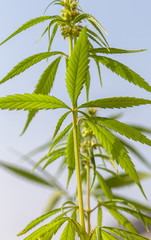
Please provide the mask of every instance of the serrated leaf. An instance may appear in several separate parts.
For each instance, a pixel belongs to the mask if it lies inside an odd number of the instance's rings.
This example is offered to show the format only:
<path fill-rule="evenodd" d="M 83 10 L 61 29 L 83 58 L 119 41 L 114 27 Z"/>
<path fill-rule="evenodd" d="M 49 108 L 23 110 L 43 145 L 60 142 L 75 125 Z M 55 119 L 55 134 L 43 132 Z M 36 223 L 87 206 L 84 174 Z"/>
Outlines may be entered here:
<path fill-rule="evenodd" d="M 93 131 L 95 135 L 98 139 L 100 143 L 103 147 L 113 159 L 114 161 L 114 158 L 119 165 L 120 163 L 120 165 L 123 170 L 124 167 L 125 172 L 137 183 L 144 196 L 146 197 L 141 185 L 136 171 L 134 165 L 131 160 L 128 154 L 126 149 L 124 148 L 122 144 L 113 134 L 103 127 L 99 125 L 95 124 L 97 123 L 94 124 L 88 121 L 86 121 Z"/>
<path fill-rule="evenodd" d="M 21 94 L 9 95 L 5 97 L 0 98 L 0 107 L 3 111 L 3 109 L 15 110 L 41 110 L 46 109 L 46 110 L 50 109 L 65 108 L 70 109 L 67 105 L 57 98 L 53 96 L 49 96 L 40 94 L 30 94 L 26 93 L 22 95 Z"/>
<path fill-rule="evenodd" d="M 112 188 L 118 188 L 122 187 L 123 189 L 124 185 L 126 187 L 135 183 L 134 182 L 129 176 L 130 175 L 124 174 L 119 174 L 119 175 L 112 177 L 107 178 L 106 181 L 108 185 Z M 138 175 L 140 180 L 146 179 L 151 177 L 151 174 L 143 172 L 137 172 Z"/>
<path fill-rule="evenodd" d="M 95 57 L 94 60 L 96 64 L 99 76 L 99 78 L 101 86 L 102 88 L 102 80 L 100 67 L 97 59 Z"/>
<path fill-rule="evenodd" d="M 90 234 L 89 240 L 96 240 L 96 229 L 93 229 L 91 233 Z"/>
<path fill-rule="evenodd" d="M 139 210 L 139 209 L 134 210 L 127 207 L 117 206 L 119 205 L 113 205 L 113 201 L 112 200 L 110 205 L 106 204 L 104 206 L 108 209 L 112 209 L 116 210 L 118 209 L 120 211 L 124 211 L 126 213 L 132 214 L 131 215 L 136 217 L 141 220 L 144 225 L 148 231 L 147 224 L 146 226 L 147 222 L 150 226 L 151 224 L 151 219 L 150 217 L 146 215 L 141 213 Z M 126 204 L 126 202 L 123 201 L 123 203 L 125 203 L 125 205 L 129 205 L 131 204 L 129 203 Z M 136 208 L 134 207 L 133 207 L 134 209 Z"/>
<path fill-rule="evenodd" d="M 75 227 L 71 221 L 69 222 L 68 222 L 64 230 L 61 235 L 60 239 L 58 240 L 70 240 L 68 239 L 74 240 L 75 238 Z"/>
<path fill-rule="evenodd" d="M 96 33 L 91 30 L 87 28 L 87 32 L 89 33 L 89 37 L 91 35 L 92 36 L 96 39 L 98 39 L 102 44 L 108 48 L 108 46 L 106 44 Z"/>
<path fill-rule="evenodd" d="M 51 157 L 50 157 L 42 169 L 43 170 L 49 165 L 53 162 L 61 157 L 62 157 L 66 154 L 63 152 L 58 153 L 55 154 Z"/>
<path fill-rule="evenodd" d="M 101 233 L 104 240 L 117 240 L 117 238 L 111 234 L 103 230 L 102 229 Z"/>
<path fill-rule="evenodd" d="M 20 135 L 21 136 L 24 134 L 28 127 L 30 123 L 35 116 L 37 114 L 38 110 L 30 110 L 28 114 L 28 116 L 24 127 Z"/>
<path fill-rule="evenodd" d="M 2 42 L 0 44 L 1 45 L 3 44 L 10 39 L 21 32 L 37 24 L 45 21 L 48 20 L 55 18 L 57 16 L 42 16 L 37 18 L 36 18 L 29 21 L 24 24 L 19 28 L 12 34 Z"/>
<path fill-rule="evenodd" d="M 117 132 L 123 136 L 123 135 L 129 139 L 133 139 L 134 141 L 138 141 L 142 143 L 142 144 L 146 144 L 150 146 L 151 146 L 151 140 L 149 139 L 144 135 L 134 128 L 128 125 L 113 119 L 98 117 L 91 118 L 95 120 L 93 121 L 96 121 L 101 124 L 108 128 L 109 128 L 114 131 Z"/>
<path fill-rule="evenodd" d="M 148 238 L 144 237 L 143 237 L 140 235 L 121 229 L 112 227 L 102 227 L 102 228 L 107 230 L 113 233 L 114 234 L 118 235 L 117 236 L 121 237 L 126 240 L 148 240 Z"/>
<path fill-rule="evenodd" d="M 88 49 L 89 45 L 87 37 L 86 29 L 84 28 L 82 31 L 76 44 L 69 59 L 66 76 L 67 76 L 66 80 L 66 84 L 67 90 L 71 99 L 73 105 L 75 105 L 78 97 L 83 87 L 83 85 L 86 81 L 87 80 L 88 66 L 89 61 L 88 57 L 89 57 Z"/>
<path fill-rule="evenodd" d="M 98 210 L 97 220 L 98 226 L 102 226 L 102 209 L 99 205 Z"/>
<path fill-rule="evenodd" d="M 87 78 L 85 82 L 86 92 L 86 96 L 88 102 L 89 100 L 89 96 L 90 82 L 90 74 L 88 70 L 87 77 Z"/>
<path fill-rule="evenodd" d="M 67 186 L 68 186 L 70 180 L 73 173 L 75 169 L 75 161 L 74 146 L 73 131 L 73 129 L 72 129 L 69 134 L 67 140 L 65 153 L 66 155 L 66 162 L 68 167 L 69 173 L 68 177 Z"/>
<path fill-rule="evenodd" d="M 90 149 L 90 153 L 89 154 L 90 160 L 92 164 L 93 168 L 93 179 L 91 184 L 90 191 L 91 191 L 94 185 L 96 177 L 96 165 L 94 155 L 92 149 Z"/>
<path fill-rule="evenodd" d="M 136 53 L 144 51 L 146 51 L 146 49 L 136 50 L 127 50 L 123 49 L 111 48 L 106 49 L 108 48 L 93 48 L 88 51 L 93 54 L 95 53 L 108 54 L 121 54 L 132 53 Z"/>
<path fill-rule="evenodd" d="M 90 15 L 86 13 L 82 13 L 76 17 L 75 18 L 73 21 L 73 24 L 77 24 L 76 23 L 89 18 L 90 16 Z"/>
<path fill-rule="evenodd" d="M 51 46 L 54 38 L 56 34 L 58 28 L 58 24 L 56 23 L 52 31 L 52 32 L 51 36 L 49 40 L 48 53 L 51 49 Z"/>
<path fill-rule="evenodd" d="M 46 95 L 50 92 L 54 82 L 58 66 L 61 59 L 61 56 L 60 56 L 51 63 L 43 73 L 40 78 L 38 83 L 35 88 L 34 93 L 38 94 L 40 93 Z M 37 111 L 30 111 L 28 115 L 28 117 L 24 128 L 21 134 L 22 135 L 26 130 L 35 115 L 36 115 Z"/>
<path fill-rule="evenodd" d="M 89 21 L 91 24 L 98 32 L 102 37 L 106 43 L 107 45 L 108 47 L 109 45 L 106 39 L 102 33 L 100 29 L 100 27 L 98 27 L 98 25 L 94 22 L 89 19 Z"/>
<path fill-rule="evenodd" d="M 137 233 L 136 229 L 134 227 L 128 219 L 116 210 L 110 209 L 109 211 L 114 218 L 118 220 L 116 221 L 120 222 L 118 223 L 125 227 L 125 229 L 126 229 L 132 232 Z"/>
<path fill-rule="evenodd" d="M 63 115 L 61 117 L 58 121 L 57 125 L 56 126 L 55 131 L 53 135 L 52 140 L 54 139 L 60 129 L 61 126 L 63 122 L 69 114 L 71 112 L 69 111 L 67 112 Z"/>
<path fill-rule="evenodd" d="M 133 125 L 131 123 L 131 127 L 132 127 L 138 130 L 138 131 L 146 133 L 151 134 L 151 128 L 143 127 L 145 126 Z"/>
<path fill-rule="evenodd" d="M 108 35 L 108 34 L 99 22 L 91 15 L 90 16 L 88 19 L 90 22 L 95 24 L 96 25 L 101 29 Z"/>
<path fill-rule="evenodd" d="M 56 209 L 52 211 L 37 218 L 28 224 L 23 231 L 22 231 L 16 236 L 20 236 L 26 233 L 40 223 L 49 217 L 61 211 L 60 207 L 59 209 Z"/>
<path fill-rule="evenodd" d="M 41 76 L 36 87 L 34 91 L 34 93 L 39 94 L 37 93 L 45 94 L 43 95 L 50 93 L 51 90 L 53 86 L 54 81 L 58 67 L 59 64 L 62 56 L 60 56 L 54 60 L 46 69 Z"/>
<path fill-rule="evenodd" d="M 78 109 L 82 108 L 95 107 L 107 109 L 106 108 L 112 109 L 115 108 L 126 108 L 136 106 L 142 105 L 151 104 L 151 100 L 141 98 L 129 97 L 113 97 L 111 98 L 105 98 L 99 99 L 92 101 L 87 102 L 79 106 Z"/>
<path fill-rule="evenodd" d="M 48 155 L 50 156 L 46 155 L 39 160 L 35 165 L 32 170 L 33 173 L 35 169 L 44 161 L 50 157 L 52 157 L 52 161 L 54 159 L 55 161 L 55 155 L 57 158 L 58 154 L 59 156 L 64 155 L 65 148 L 60 148 L 58 149 L 53 151 Z"/>
<path fill-rule="evenodd" d="M 62 224 L 68 220 L 68 218 L 67 217 L 63 217 L 63 218 L 55 220 L 55 218 L 52 222 L 41 227 L 37 230 L 35 231 L 23 240 L 39 240 L 39 238 L 42 238 L 51 240 L 54 234 L 56 234 L 56 233 L 62 225 Z"/>
<path fill-rule="evenodd" d="M 125 65 L 119 62 L 114 60 L 107 57 L 104 57 L 100 56 L 98 57 L 97 58 L 99 62 L 100 62 L 113 72 L 120 76 L 126 80 L 130 81 L 129 82 L 139 86 L 139 87 L 144 89 L 149 92 L 151 92 L 151 86 L 139 75 L 132 70 L 130 69 Z"/>
<path fill-rule="evenodd" d="M 102 176 L 97 172 L 97 177 L 102 190 L 104 194 L 108 199 L 112 199 L 113 197 L 111 190 Z"/>
<path fill-rule="evenodd" d="M 151 212 L 151 208 L 149 207 L 145 204 L 143 204 L 141 203 L 128 198 L 126 198 L 122 196 L 114 195 L 115 200 L 116 199 L 120 199 L 124 201 L 128 202 L 132 204 L 137 208 L 144 211 L 149 212 Z"/>
<path fill-rule="evenodd" d="M 98 225 L 95 229 L 96 229 L 95 233 L 96 231 L 96 240 L 98 240 L 102 239 L 101 233 L 101 229 Z"/>
<path fill-rule="evenodd" d="M 139 160 L 143 163 L 149 168 L 151 169 L 151 165 L 145 158 L 138 150 L 139 149 L 135 149 L 137 148 L 131 146 L 131 145 L 124 141 L 123 142 L 120 138 L 120 140 L 125 147 L 129 150 L 136 156 L 137 156 Z"/>
<path fill-rule="evenodd" d="M 47 181 L 36 174 L 33 174 L 31 173 L 27 170 L 21 168 L 17 168 L 19 167 L 8 163 L 3 163 L 5 162 L 0 161 L 0 167 L 2 167 L 6 169 L 19 176 L 20 177 L 33 182 L 35 183 L 42 184 L 49 187 L 52 187 L 52 184 L 48 182 Z"/>
<path fill-rule="evenodd" d="M 56 145 L 60 140 L 62 140 L 63 137 L 68 133 L 72 126 L 72 123 L 70 123 L 58 136 L 54 141 L 51 146 L 49 150 L 48 157 L 51 153 L 51 151 Z"/>
<path fill-rule="evenodd" d="M 43 60 L 44 59 L 48 58 L 55 55 L 64 55 L 64 53 L 62 52 L 57 51 L 55 52 L 45 52 L 37 54 L 36 54 L 25 59 L 19 63 L 0 81 L 0 85 L 1 84 L 14 77 L 25 71 L 25 70 L 29 68 L 35 64 Z M 45 74 L 46 76 L 46 73 Z"/>
<path fill-rule="evenodd" d="M 88 32 L 88 38 L 89 38 L 96 43 L 102 48 L 103 46 L 97 39 L 90 34 Z"/>

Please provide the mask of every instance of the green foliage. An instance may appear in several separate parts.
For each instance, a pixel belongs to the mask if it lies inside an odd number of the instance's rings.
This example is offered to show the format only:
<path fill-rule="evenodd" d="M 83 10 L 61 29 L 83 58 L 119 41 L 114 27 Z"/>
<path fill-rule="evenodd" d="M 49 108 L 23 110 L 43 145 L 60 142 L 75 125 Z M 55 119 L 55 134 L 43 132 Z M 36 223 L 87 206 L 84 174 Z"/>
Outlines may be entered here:
<path fill-rule="evenodd" d="M 151 92 L 151 86 L 141 77 L 136 73 L 130 69 L 126 66 L 117 61 L 114 60 L 106 57 L 98 56 L 97 58 L 99 62 L 100 62 L 113 72 L 120 76 L 126 80 L 128 80 L 131 84 L 131 82 L 136 85 L 137 85 L 141 88 L 145 89 L 147 91 Z"/>
<path fill-rule="evenodd" d="M 67 90 L 71 99 L 73 106 L 75 106 L 75 105 L 85 82 L 86 82 L 88 69 L 88 62 L 89 64 L 88 55 L 88 42 L 86 33 L 86 29 L 83 29 L 79 38 L 76 45 L 75 46 L 70 58 L 69 59 L 67 71 L 66 76 L 67 74 L 66 82 Z"/>
<path fill-rule="evenodd" d="M 49 187 L 53 187 L 53 185 L 45 180 L 45 179 L 42 178 L 36 174 L 33 174 L 28 171 L 29 170 L 22 169 L 17 166 L 5 163 L 5 162 L 0 161 L 0 166 L 6 169 L 7 170 L 8 170 L 20 177 L 26 179 L 35 183 L 41 184 Z"/>
<path fill-rule="evenodd" d="M 120 238 L 128 240 L 143 240 L 147 239 L 137 234 L 137 230 L 124 214 L 127 213 L 139 219 L 148 231 L 147 225 L 151 225 L 151 218 L 141 211 L 151 211 L 150 207 L 128 198 L 113 193 L 115 189 L 132 185 L 137 184 L 145 197 L 146 197 L 140 181 L 150 177 L 151 173 L 137 172 L 131 157 L 130 152 L 134 153 L 142 162 L 143 164 L 150 165 L 138 150 L 125 140 L 123 140 L 123 136 L 129 139 L 151 146 L 151 140 L 142 133 L 150 133 L 150 130 L 140 126 L 135 126 L 128 125 L 117 120 L 119 114 L 108 117 L 98 116 L 96 108 L 107 109 L 118 109 L 151 104 L 151 100 L 147 99 L 131 97 L 113 97 L 98 99 L 89 102 L 89 93 L 91 81 L 91 73 L 89 67 L 91 60 L 95 61 L 101 85 L 102 83 L 100 63 L 124 79 L 150 92 L 151 92 L 151 86 L 139 75 L 120 62 L 101 55 L 137 53 L 146 50 L 127 50 L 109 47 L 108 43 L 102 32 L 107 33 L 99 22 L 91 15 L 82 11 L 77 0 L 55 0 L 49 4 L 46 10 L 53 4 L 61 6 L 61 15 L 45 16 L 33 19 L 26 23 L 2 42 L 2 44 L 23 31 L 43 21 L 50 20 L 40 38 L 42 38 L 48 32 L 48 52 L 38 53 L 22 61 L 13 68 L 0 82 L 0 84 L 5 82 L 17 76 L 37 63 L 52 56 L 55 56 L 41 75 L 33 93 L 17 94 L 0 98 L 0 109 L 19 110 L 27 110 L 29 111 L 26 123 L 22 133 L 23 134 L 39 110 L 47 110 L 64 108 L 67 111 L 59 118 L 50 143 L 40 147 L 25 157 L 32 166 L 32 173 L 26 170 L 1 161 L 0 166 L 18 175 L 35 183 L 50 187 L 54 190 L 47 213 L 34 220 L 26 226 L 24 230 L 19 233 L 18 236 L 25 234 L 37 225 L 37 229 L 24 238 L 26 240 L 51 240 L 60 228 L 63 229 L 58 239 L 63 240 L 71 239 L 92 240 L 112 240 Z M 66 88 L 71 101 L 69 106 L 58 98 L 49 95 L 53 86 L 59 66 L 61 60 L 64 55 L 66 62 Z M 58 175 L 52 176 L 46 171 L 47 167 L 56 160 L 58 168 L 63 172 L 63 167 L 68 170 L 67 187 L 76 168 L 77 186 L 73 191 L 72 197 L 58 182 Z M 52 43 L 59 28 L 64 39 L 69 37 L 69 54 L 58 51 L 51 51 Z M 118 222 L 124 229 L 107 226 L 103 226 L 103 212 L 105 208 Z M 29 160 L 31 156 L 43 151 L 47 149 L 47 153 L 36 163 Z M 78 99 L 85 84 L 87 102 L 82 102 L 79 106 Z M 90 216 L 97 208 L 97 225 L 95 228 Z M 71 113 L 73 121 L 62 129 L 62 124 Z M 51 209 L 63 198 L 68 201 L 63 203 L 61 208 Z M 92 209 L 90 205 L 90 200 L 92 196 L 97 205 Z M 86 191 L 87 198 L 87 209 L 84 207 L 83 200 Z M 43 176 L 33 173 L 36 168 Z M 118 173 L 118 164 L 124 170 Z M 122 136 L 120 138 L 113 134 L 113 131 Z M 83 24 L 84 20 L 88 22 L 87 27 Z M 80 217 L 80 223 L 77 219 L 77 213 Z M 81 111 L 82 108 L 86 108 L 86 112 Z M 100 46 L 95 48 L 92 43 Z M 88 226 L 86 231 L 85 225 L 86 221 Z M 42 223 L 47 219 L 48 223 Z M 54 218 L 49 221 L 49 217 Z M 65 227 L 60 227 L 65 223 Z M 43 225 L 38 227 L 38 223 Z M 103 176 L 107 173 L 108 177 Z M 110 170 L 109 163 L 112 167 Z"/>
<path fill-rule="evenodd" d="M 22 25 L 21 27 L 12 34 L 1 43 L 0 44 L 1 45 L 3 44 L 10 39 L 23 31 L 39 23 L 43 22 L 47 20 L 53 19 L 54 18 L 58 16 L 41 16 L 43 17 L 39 17 L 31 20 Z"/>
<path fill-rule="evenodd" d="M 58 55 L 58 54 L 60 55 L 64 55 L 64 53 L 60 52 L 43 52 L 45 53 L 36 54 L 28 58 L 27 58 L 18 64 L 0 81 L 0 85 L 1 84 L 14 77 L 25 71 L 25 70 L 29 68 L 35 64 L 51 56 Z M 41 85 L 42 80 L 43 81 L 45 81 L 46 75 L 48 75 L 48 69 L 42 76 L 43 79 L 41 80 L 40 78 L 40 82 L 37 87 L 38 89 L 34 90 L 37 92 L 39 92 L 39 89 Z M 49 89 L 48 87 L 47 92 Z M 42 87 L 44 87 L 43 85 Z"/>
<path fill-rule="evenodd" d="M 107 109 L 105 108 L 111 109 L 118 108 L 118 109 L 122 108 L 126 108 L 136 106 L 148 104 L 151 104 L 151 100 L 138 98 L 132 97 L 111 97 L 113 98 L 108 98 L 93 100 L 95 101 L 90 101 L 79 106 L 78 109 L 81 108 L 89 108 L 87 107 L 94 108 L 102 108 Z"/>
<path fill-rule="evenodd" d="M 27 93 L 23 95 L 19 94 L 15 94 L 14 96 L 9 95 L 6 97 L 0 98 L 0 107 L 1 109 L 18 110 L 41 110 L 46 109 L 46 110 L 50 109 L 65 108 L 70 109 L 67 105 L 60 100 L 53 96 L 48 96 L 41 94 L 29 94 Z"/>

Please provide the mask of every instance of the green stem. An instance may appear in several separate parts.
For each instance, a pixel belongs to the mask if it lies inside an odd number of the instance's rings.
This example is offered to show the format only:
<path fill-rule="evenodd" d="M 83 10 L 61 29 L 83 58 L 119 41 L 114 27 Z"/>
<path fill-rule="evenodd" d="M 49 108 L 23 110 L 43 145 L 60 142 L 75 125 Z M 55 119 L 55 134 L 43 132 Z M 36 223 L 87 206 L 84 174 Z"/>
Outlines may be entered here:
<path fill-rule="evenodd" d="M 87 159 L 87 230 L 88 234 L 89 234 L 91 230 L 90 229 L 90 161 L 88 157 Z"/>
<path fill-rule="evenodd" d="M 73 46 L 73 41 L 71 35 L 69 38 L 69 55 L 70 57 L 72 52 Z"/>
<path fill-rule="evenodd" d="M 78 195 L 79 207 L 80 217 L 80 221 L 82 228 L 84 234 L 85 232 L 85 223 L 84 216 L 83 199 L 82 183 L 81 178 L 80 164 L 79 153 L 79 148 L 78 137 L 77 120 L 77 112 L 75 111 L 73 111 L 73 129 L 74 141 L 75 157 L 76 170 L 77 182 Z M 83 234 L 83 240 L 85 240 L 85 236 Z"/>

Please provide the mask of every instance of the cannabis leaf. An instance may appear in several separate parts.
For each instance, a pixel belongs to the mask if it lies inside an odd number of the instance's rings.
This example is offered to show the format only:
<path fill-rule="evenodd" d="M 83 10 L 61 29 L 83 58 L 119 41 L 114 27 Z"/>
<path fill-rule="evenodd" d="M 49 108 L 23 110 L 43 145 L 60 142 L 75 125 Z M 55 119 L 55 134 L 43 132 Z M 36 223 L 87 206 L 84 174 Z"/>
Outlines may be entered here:
<path fill-rule="evenodd" d="M 151 100 L 141 98 L 129 97 L 114 97 L 110 98 L 98 99 L 96 100 L 87 102 L 77 107 L 79 108 L 77 109 L 82 108 L 94 107 L 103 108 L 111 108 L 109 109 L 118 108 L 124 108 L 136 106 L 142 105 L 151 104 Z"/>
<path fill-rule="evenodd" d="M 98 61 L 104 65 L 113 72 L 120 76 L 126 80 L 128 80 L 131 84 L 131 82 L 136 85 L 137 85 L 141 88 L 145 89 L 147 91 L 151 92 L 151 86 L 139 75 L 132 70 L 128 68 L 128 67 L 123 64 L 119 62 L 114 60 L 107 57 L 99 56 L 97 56 Z M 95 57 L 96 59 L 96 56 Z"/>
<path fill-rule="evenodd" d="M 58 54 L 60 55 L 64 55 L 64 53 L 57 51 L 55 52 L 45 52 L 37 54 L 36 54 L 25 59 L 18 64 L 0 81 L 0 85 L 1 84 L 5 82 L 10 79 L 11 79 L 16 76 L 23 72 L 30 67 L 44 59 L 45 59 L 51 56 L 58 55 Z M 48 69 L 47 72 L 44 73 L 44 76 L 42 76 L 43 78 L 46 77 L 46 73 L 48 76 Z M 42 80 L 40 80 L 40 82 L 38 86 L 39 87 L 40 83 L 41 85 Z"/>
<path fill-rule="evenodd" d="M 83 87 L 83 85 L 86 81 L 87 80 L 88 66 L 89 61 L 88 58 L 89 55 L 88 50 L 88 46 L 89 46 L 87 38 L 86 29 L 84 28 L 81 33 L 72 53 L 70 58 L 69 59 L 66 76 L 67 76 L 66 81 L 66 83 L 67 89 L 73 105 L 75 105 L 75 104 L 80 93 Z"/>
<path fill-rule="evenodd" d="M 10 39 L 21 32 L 39 23 L 43 22 L 47 20 L 53 19 L 57 17 L 57 15 L 53 15 L 55 16 L 43 16 L 33 19 L 29 21 L 24 24 L 19 28 L 12 34 L 2 42 L 0 44 L 1 45 L 3 44 Z"/>
<path fill-rule="evenodd" d="M 60 56 L 52 62 L 43 73 L 40 78 L 36 87 L 34 91 L 34 93 L 38 94 L 40 93 L 45 95 L 49 94 L 52 88 L 55 78 L 59 63 L 61 59 L 61 56 Z M 37 111 L 29 111 L 28 117 L 24 128 L 21 134 L 22 135 L 26 130 L 35 115 L 36 115 Z"/>
<path fill-rule="evenodd" d="M 31 94 L 25 93 L 24 95 L 18 94 L 13 95 L 9 95 L 5 97 L 0 98 L 0 107 L 1 109 L 5 109 L 14 110 L 14 109 L 19 110 L 39 110 L 46 109 L 46 110 L 50 109 L 65 108 L 70 109 L 67 105 L 57 98 L 53 96 L 49 96 L 40 94 Z"/>

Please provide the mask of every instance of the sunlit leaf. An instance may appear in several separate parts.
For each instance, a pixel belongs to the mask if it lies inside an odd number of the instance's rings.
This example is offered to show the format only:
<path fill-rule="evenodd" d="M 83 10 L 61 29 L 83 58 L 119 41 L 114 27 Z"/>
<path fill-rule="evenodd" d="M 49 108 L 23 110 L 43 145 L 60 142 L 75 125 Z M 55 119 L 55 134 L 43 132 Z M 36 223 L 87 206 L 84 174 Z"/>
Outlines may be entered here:
<path fill-rule="evenodd" d="M 37 24 L 45 21 L 48 20 L 58 17 L 55 15 L 53 16 L 43 16 L 33 19 L 29 21 L 24 24 L 19 28 L 12 34 L 2 42 L 0 44 L 1 45 L 16 35 L 25 30 Z"/>
<path fill-rule="evenodd" d="M 37 54 L 36 54 L 25 59 L 19 63 L 0 81 L 0 85 L 1 84 L 14 77 L 25 71 L 25 70 L 29 68 L 35 64 L 43 60 L 44 59 L 48 58 L 55 55 L 64 55 L 64 53 L 57 51 L 59 52 L 55 51 L 57 52 L 45 52 Z M 45 78 L 46 73 L 46 71 L 44 76 Z M 47 71 L 48 73 L 48 70 Z"/>
<path fill-rule="evenodd" d="M 48 218 L 49 217 L 61 211 L 61 209 L 59 208 L 57 209 L 56 209 L 46 214 L 45 214 L 34 220 L 27 225 L 24 230 L 20 232 L 17 236 L 18 236 L 22 235 L 26 233 L 37 225 L 41 222 Z"/>
<path fill-rule="evenodd" d="M 46 110 L 50 109 L 65 108 L 70 109 L 67 105 L 57 98 L 53 96 L 49 96 L 40 94 L 30 94 L 26 93 L 22 95 L 21 94 L 9 95 L 5 97 L 0 98 L 0 107 L 1 109 L 18 110 L 41 110 L 46 109 Z"/>
<path fill-rule="evenodd" d="M 109 199 L 112 199 L 113 198 L 111 190 L 102 176 L 97 172 L 97 177 L 102 190 L 103 191 L 105 196 Z"/>
<path fill-rule="evenodd" d="M 149 92 L 151 92 L 151 86 L 139 75 L 132 70 L 130 69 L 125 65 L 115 60 L 108 58 L 109 57 L 98 56 L 97 58 L 99 62 L 100 62 L 113 72 L 120 76 L 126 80 L 130 81 L 129 82 L 139 86 L 139 87 L 144 89 Z"/>
<path fill-rule="evenodd" d="M 151 100 L 141 98 L 129 97 L 114 97 L 110 98 L 105 98 L 99 99 L 92 101 L 90 101 L 79 106 L 78 109 L 81 108 L 95 107 L 102 108 L 107 108 L 111 109 L 116 108 L 126 108 L 136 106 L 142 105 L 151 104 Z"/>
<path fill-rule="evenodd" d="M 46 95 L 50 92 L 54 82 L 58 66 L 61 59 L 61 56 L 60 56 L 51 63 L 43 73 L 40 78 L 36 87 L 34 91 L 34 93 L 38 94 L 40 93 Z M 38 111 L 29 111 L 28 117 L 24 128 L 21 134 L 22 135 L 26 130 L 33 118 L 37 112 Z"/>
<path fill-rule="evenodd" d="M 43 170 L 49 165 L 56 160 L 60 159 L 59 158 L 64 156 L 66 154 L 63 152 L 59 152 L 61 153 L 57 153 L 53 155 L 53 156 L 49 158 L 45 165 L 44 164 Z"/>
<path fill-rule="evenodd" d="M 51 49 L 51 46 L 54 38 L 56 34 L 58 28 L 58 24 L 55 24 L 54 28 L 53 28 L 51 36 L 49 42 L 48 51 L 52 50 Z"/>
<path fill-rule="evenodd" d="M 144 144 L 151 146 L 151 140 L 149 139 L 144 135 L 134 128 L 128 125 L 113 119 L 99 117 L 95 117 L 91 119 L 93 119 L 104 126 L 109 128 L 130 139 L 133 139 L 134 141 L 138 141 Z"/>
<path fill-rule="evenodd" d="M 67 112 L 63 115 L 61 117 L 58 121 L 57 125 L 56 126 L 55 131 L 53 135 L 52 140 L 54 139 L 60 129 L 61 126 L 63 122 L 69 114 L 71 112 L 69 111 Z"/>
<path fill-rule="evenodd" d="M 123 173 L 124 174 L 120 174 L 116 176 L 107 178 L 106 181 L 108 185 L 112 188 L 115 188 L 126 187 L 135 183 L 127 174 Z M 140 180 L 147 179 L 147 178 L 151 178 L 151 174 L 143 172 L 137 172 L 138 175 Z"/>
<path fill-rule="evenodd" d="M 69 221 L 63 231 L 59 240 L 67 240 L 71 239 L 74 240 L 75 238 L 75 227 L 72 221 Z"/>
<path fill-rule="evenodd" d="M 83 87 L 83 85 L 86 81 L 87 80 L 88 66 L 89 61 L 88 58 L 89 53 L 88 52 L 88 48 L 89 46 L 87 36 L 86 29 L 84 28 L 81 33 L 72 53 L 70 58 L 69 59 L 67 71 L 66 76 L 67 76 L 66 81 L 67 90 L 71 99 L 73 105 L 76 104 L 77 99 Z"/>
<path fill-rule="evenodd" d="M 66 151 L 66 161 L 68 168 L 69 173 L 68 176 L 67 187 L 69 183 L 72 175 L 75 169 L 75 162 L 74 147 L 73 131 L 73 129 L 72 129 L 69 134 L 67 139 L 66 148 L 65 153 Z"/>
<path fill-rule="evenodd" d="M 117 238 L 108 232 L 107 232 L 103 230 L 101 230 L 101 233 L 104 240 L 117 240 Z"/>
<path fill-rule="evenodd" d="M 127 50 L 123 49 L 111 48 L 106 49 L 108 48 L 93 48 L 89 50 L 90 52 L 90 53 L 94 54 L 94 53 L 109 54 L 121 54 L 132 53 L 136 53 L 144 51 L 146 51 L 146 49 L 136 50 Z"/>
<path fill-rule="evenodd" d="M 118 235 L 117 236 L 121 237 L 126 240 L 148 240 L 148 238 L 144 237 L 143 237 L 140 235 L 121 229 L 112 227 L 102 227 L 102 228 L 107 230 L 113 233 L 114 234 Z"/>
<path fill-rule="evenodd" d="M 49 150 L 48 157 L 51 153 L 51 150 L 55 147 L 58 142 L 60 142 L 61 139 L 68 133 L 72 126 L 72 123 L 70 123 L 58 136 L 54 141 L 51 146 Z"/>
<path fill-rule="evenodd" d="M 109 211 L 114 218 L 118 220 L 116 221 L 120 222 L 118 223 L 125 227 L 125 229 L 126 229 L 132 232 L 137 233 L 136 229 L 134 227 L 130 221 L 123 215 L 116 210 L 110 209 Z"/>
<path fill-rule="evenodd" d="M 113 160 L 114 158 L 119 165 L 120 163 L 121 168 L 125 168 L 124 169 L 129 176 L 137 183 L 144 196 L 146 197 L 143 190 L 141 185 L 136 171 L 134 165 L 131 160 L 126 150 L 121 143 L 113 134 L 103 127 L 99 125 L 94 124 L 88 121 L 86 121 L 91 128 L 98 139 L 100 143 L 103 147 L 108 153 L 108 154 L 112 156 Z"/>

